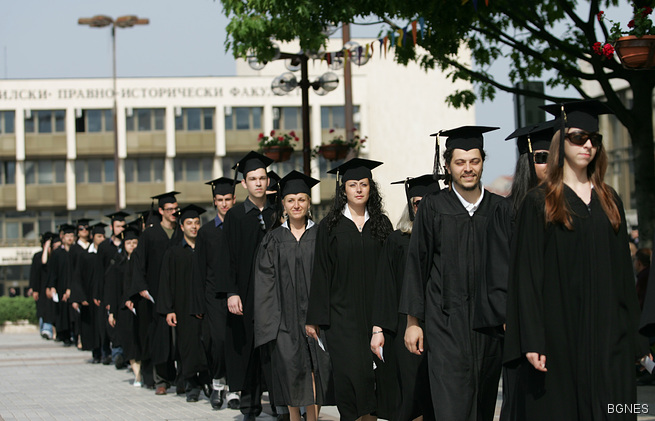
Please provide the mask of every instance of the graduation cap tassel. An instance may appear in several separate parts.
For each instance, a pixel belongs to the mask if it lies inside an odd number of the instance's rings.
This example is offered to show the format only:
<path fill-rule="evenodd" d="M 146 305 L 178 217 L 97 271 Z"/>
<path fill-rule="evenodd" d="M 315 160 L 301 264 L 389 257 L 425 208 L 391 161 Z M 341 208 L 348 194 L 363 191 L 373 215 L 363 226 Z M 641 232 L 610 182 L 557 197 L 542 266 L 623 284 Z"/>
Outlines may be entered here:
<path fill-rule="evenodd" d="M 234 197 L 235 192 L 235 188 L 238 176 L 239 163 L 237 162 L 235 166 L 235 170 L 233 179 L 232 190 L 232 194 Z"/>
<path fill-rule="evenodd" d="M 530 171 L 532 179 L 533 180 L 537 180 L 537 178 L 534 160 L 534 155 L 530 136 L 528 134 L 527 138 L 528 146 L 528 156 Z"/>
<path fill-rule="evenodd" d="M 410 194 L 410 187 L 409 183 L 410 177 L 406 178 L 404 185 L 408 208 L 409 213 L 410 221 L 414 221 L 415 217 L 415 215 L 412 204 Z"/>
<path fill-rule="evenodd" d="M 433 169 L 433 175 L 434 179 L 438 181 L 441 175 L 440 169 L 441 171 L 441 169 L 439 153 L 440 152 L 439 143 L 439 134 L 437 134 L 435 144 L 435 153 Z"/>
<path fill-rule="evenodd" d="M 560 125 L 560 143 L 559 147 L 558 166 L 561 168 L 564 164 L 565 133 L 566 127 L 566 114 L 563 103 L 561 106 Z"/>

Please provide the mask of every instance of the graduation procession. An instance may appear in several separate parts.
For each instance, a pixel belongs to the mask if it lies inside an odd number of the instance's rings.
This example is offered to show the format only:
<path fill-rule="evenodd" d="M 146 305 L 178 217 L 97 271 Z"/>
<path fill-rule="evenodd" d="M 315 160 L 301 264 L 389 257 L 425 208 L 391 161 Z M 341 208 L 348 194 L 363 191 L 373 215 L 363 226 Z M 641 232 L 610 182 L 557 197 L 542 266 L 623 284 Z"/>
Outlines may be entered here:
<path fill-rule="evenodd" d="M 503 198 L 483 186 L 481 178 L 486 158 L 485 137 L 499 128 L 467 125 L 434 132 L 435 152 L 431 174 L 396 174 L 394 195 L 382 197 L 378 175 L 385 163 L 355 156 L 328 169 L 336 183 L 330 207 L 317 219 L 312 200 L 320 181 L 295 169 L 279 175 L 269 170 L 275 159 L 251 150 L 233 165 L 233 177 L 221 177 L 196 186 L 206 192 L 206 203 L 184 203 L 184 192 L 168 191 L 151 197 L 151 208 L 134 214 L 118 210 L 97 221 L 84 217 L 41 235 L 41 249 L 33 257 L 29 283 L 37 308 L 40 336 L 89 354 L 88 363 L 127 371 L 130 386 L 151 394 L 153 402 L 168 394 L 182 395 L 190 404 L 207 399 L 212 409 L 250 421 L 261 415 L 266 402 L 277 420 L 318 421 L 323 407 L 335 407 L 342 421 L 484 420 L 635 420 L 644 408 L 638 403 L 637 385 L 654 383 L 652 347 L 655 342 L 655 296 L 649 249 L 636 249 L 620 195 L 604 181 L 608 160 L 598 118 L 612 111 L 599 100 L 582 100 L 543 106 L 552 118 L 502 135 L 516 144 L 516 164 L 510 194 Z M 404 204 L 399 221 L 390 221 L 384 203 Z"/>

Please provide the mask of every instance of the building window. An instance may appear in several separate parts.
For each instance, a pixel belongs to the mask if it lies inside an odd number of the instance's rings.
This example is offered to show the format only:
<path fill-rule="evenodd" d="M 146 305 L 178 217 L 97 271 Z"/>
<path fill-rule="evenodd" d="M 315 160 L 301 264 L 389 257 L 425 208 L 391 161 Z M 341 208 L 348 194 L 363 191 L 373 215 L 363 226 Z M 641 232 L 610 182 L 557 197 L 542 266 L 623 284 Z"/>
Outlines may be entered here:
<path fill-rule="evenodd" d="M 11 185 L 15 184 L 15 177 L 16 165 L 14 161 L 0 161 L 0 184 L 5 185 Z"/>
<path fill-rule="evenodd" d="M 164 181 L 164 158 L 133 158 L 124 160 L 125 176 L 127 182 L 150 183 L 160 183 Z"/>
<path fill-rule="evenodd" d="M 37 161 L 25 161 L 25 180 L 26 184 L 36 184 L 40 185 L 61 184 L 65 183 L 65 160 L 39 160 Z"/>
<path fill-rule="evenodd" d="M 25 118 L 25 133 L 34 133 L 36 132 L 44 134 L 51 133 L 60 133 L 65 132 L 65 110 L 59 110 L 53 111 L 49 110 L 32 110 L 29 118 Z"/>
<path fill-rule="evenodd" d="M 126 127 L 127 131 L 162 131 L 165 127 L 165 109 L 161 108 L 154 109 L 146 108 L 141 109 L 134 109 L 132 115 L 126 118 Z"/>
<path fill-rule="evenodd" d="M 298 130 L 302 128 L 302 112 L 300 107 L 278 107 L 274 109 L 273 129 L 278 130 Z"/>
<path fill-rule="evenodd" d="M 91 109 L 87 110 L 82 110 L 82 116 L 76 119 L 76 132 L 81 133 L 88 132 L 88 133 L 111 132 L 113 131 L 113 111 L 110 109 Z"/>
<path fill-rule="evenodd" d="M 15 129 L 14 130 L 15 124 L 15 111 L 0 111 L 0 134 L 13 134 Z"/>
<path fill-rule="evenodd" d="M 209 131 L 213 130 L 213 123 L 214 109 L 210 108 L 185 108 L 181 110 L 181 115 L 175 117 L 175 129 L 178 131 Z"/>
<path fill-rule="evenodd" d="M 175 170 L 175 182 L 187 182 L 206 181 L 212 179 L 212 167 L 213 165 L 212 158 L 175 158 L 174 162 Z"/>
<path fill-rule="evenodd" d="M 345 129 L 345 114 L 343 106 L 325 106 L 321 108 L 321 128 L 324 129 Z M 359 129 L 359 106 L 355 105 L 353 109 L 354 128 Z"/>
<path fill-rule="evenodd" d="M 260 130 L 262 126 L 262 107 L 230 107 L 226 109 L 225 118 L 225 130 Z"/>

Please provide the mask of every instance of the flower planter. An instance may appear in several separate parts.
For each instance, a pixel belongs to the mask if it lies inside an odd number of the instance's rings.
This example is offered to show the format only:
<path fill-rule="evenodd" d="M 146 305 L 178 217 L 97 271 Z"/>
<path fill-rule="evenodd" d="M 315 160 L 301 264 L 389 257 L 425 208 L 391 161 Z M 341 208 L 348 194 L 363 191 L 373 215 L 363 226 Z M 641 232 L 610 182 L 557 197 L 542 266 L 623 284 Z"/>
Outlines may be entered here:
<path fill-rule="evenodd" d="M 319 154 L 323 156 L 325 160 L 334 161 L 344 159 L 347 155 L 350 149 L 348 145 L 331 144 L 329 145 L 323 145 L 319 147 Z"/>
<path fill-rule="evenodd" d="M 276 162 L 283 162 L 289 160 L 294 150 L 292 147 L 284 146 L 270 146 L 262 148 L 262 153 L 269 158 L 274 160 Z"/>
<path fill-rule="evenodd" d="M 628 69 L 655 69 L 655 35 L 645 35 L 641 37 L 631 36 L 620 37 L 616 42 L 615 47 L 616 52 L 620 59 L 623 66 Z"/>

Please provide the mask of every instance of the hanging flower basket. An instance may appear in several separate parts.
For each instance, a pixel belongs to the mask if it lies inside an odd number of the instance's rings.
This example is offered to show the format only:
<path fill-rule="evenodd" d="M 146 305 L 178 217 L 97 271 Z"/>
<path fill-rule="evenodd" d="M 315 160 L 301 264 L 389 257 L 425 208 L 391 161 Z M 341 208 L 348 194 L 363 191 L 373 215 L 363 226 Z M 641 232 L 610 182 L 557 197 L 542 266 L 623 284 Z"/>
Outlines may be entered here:
<path fill-rule="evenodd" d="M 618 38 L 615 45 L 615 50 L 625 68 L 630 69 L 655 69 L 655 35 L 645 35 L 641 37 L 627 36 Z"/>
<path fill-rule="evenodd" d="M 318 153 L 323 156 L 323 158 L 329 161 L 334 161 L 344 159 L 347 155 L 350 149 L 350 146 L 341 144 L 329 144 L 327 145 L 321 145 L 318 150 Z"/>
<path fill-rule="evenodd" d="M 291 146 L 268 146 L 262 148 L 262 153 L 269 158 L 274 160 L 276 162 L 283 162 L 289 160 L 294 150 Z"/>

